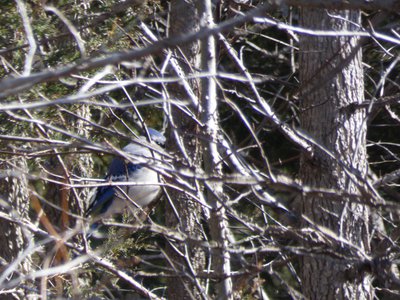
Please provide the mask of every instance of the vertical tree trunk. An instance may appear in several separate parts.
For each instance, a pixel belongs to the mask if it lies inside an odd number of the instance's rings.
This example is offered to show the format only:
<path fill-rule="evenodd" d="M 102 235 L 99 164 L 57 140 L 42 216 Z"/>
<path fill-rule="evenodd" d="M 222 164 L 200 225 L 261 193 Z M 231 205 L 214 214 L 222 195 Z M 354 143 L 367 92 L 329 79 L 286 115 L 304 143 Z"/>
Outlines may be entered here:
<path fill-rule="evenodd" d="M 194 276 L 205 269 L 205 253 L 203 249 L 190 243 L 186 245 L 174 245 L 182 253 L 178 253 L 174 247 L 167 247 L 167 254 L 177 272 L 178 278 L 174 277 L 168 280 L 168 299 L 201 299 L 202 283 Z M 169 115 L 169 122 L 167 147 L 170 152 L 175 154 L 183 159 L 174 163 L 174 168 L 179 168 L 181 163 L 192 168 L 201 164 L 201 145 L 198 139 L 198 126 L 194 119 L 176 106 L 172 106 Z M 166 208 L 166 226 L 176 228 L 192 237 L 200 238 L 203 234 L 201 223 L 202 207 L 186 194 L 179 191 L 170 190 L 171 200 L 174 207 L 167 203 Z M 198 30 L 200 25 L 198 8 L 196 4 L 197 0 L 171 0 L 169 36 L 177 36 Z M 199 68 L 200 56 L 200 48 L 199 43 L 195 42 L 182 47 L 173 54 L 178 59 L 171 63 L 176 63 L 174 70 L 177 76 L 184 77 L 192 73 Z M 186 85 L 176 84 L 170 90 L 170 96 L 178 101 L 185 101 L 191 98 L 191 105 L 186 107 L 195 117 L 199 118 L 199 110 L 200 86 L 197 80 L 187 80 Z M 186 179 L 192 186 L 196 186 L 194 180 Z M 177 140 L 175 133 L 180 136 L 181 146 Z"/>
<path fill-rule="evenodd" d="M 364 98 L 362 58 L 358 37 L 320 37 L 303 35 L 300 40 L 300 61 L 299 65 L 302 93 L 301 97 L 302 101 L 301 126 L 311 137 L 335 155 L 346 166 L 363 177 L 367 175 L 366 136 L 366 111 L 362 109 L 352 110 L 346 109 L 350 104 L 362 102 Z M 317 254 L 316 256 L 305 256 L 302 261 L 301 274 L 304 295 L 309 299 L 372 299 L 373 293 L 370 276 L 363 274 L 356 276 L 349 276 L 350 263 L 344 259 L 339 259 Z M 302 213 L 316 224 L 329 228 L 340 237 L 368 253 L 370 249 L 369 242 L 370 230 L 368 226 L 369 209 L 363 205 L 351 203 L 350 199 L 338 196 L 334 199 L 312 196 L 303 198 Z M 342 192 L 360 194 L 356 186 L 345 173 L 343 168 L 337 161 L 319 153 L 314 159 L 303 155 L 300 170 L 300 176 L 304 185 L 326 188 L 332 188 Z M 303 9 L 300 21 L 302 27 L 320 30 L 353 31 L 359 30 L 355 24 L 360 24 L 360 11 L 332 11 Z M 335 250 L 349 256 L 351 251 L 345 243 L 336 242 Z M 311 225 L 305 222 L 304 226 Z"/>
<path fill-rule="evenodd" d="M 17 221 L 23 221 L 28 218 L 29 206 L 29 201 L 28 182 L 26 177 L 23 173 L 28 171 L 26 159 L 20 156 L 16 161 L 12 161 L 12 167 L 0 163 L 0 168 L 4 170 L 13 170 L 17 172 L 21 172 L 21 175 L 15 174 L 0 181 L 1 195 L 1 201 L 5 203 L 0 206 L 0 210 L 9 215 L 10 218 Z M 23 232 L 23 229 L 18 224 L 0 218 L 0 258 L 1 262 L 0 267 L 0 275 L 9 279 L 13 277 L 13 273 L 28 274 L 31 267 L 31 262 L 29 254 L 17 267 L 12 265 L 14 261 L 23 251 L 29 243 L 29 239 L 34 238 L 29 236 L 29 232 Z M 9 294 L 2 294 L 1 299 L 25 299 L 29 293 L 21 289 L 17 289 Z M 26 282 L 24 286 L 29 286 Z M 9 273 L 10 270 L 14 270 L 13 272 Z M 2 264 L 6 262 L 9 264 Z"/>

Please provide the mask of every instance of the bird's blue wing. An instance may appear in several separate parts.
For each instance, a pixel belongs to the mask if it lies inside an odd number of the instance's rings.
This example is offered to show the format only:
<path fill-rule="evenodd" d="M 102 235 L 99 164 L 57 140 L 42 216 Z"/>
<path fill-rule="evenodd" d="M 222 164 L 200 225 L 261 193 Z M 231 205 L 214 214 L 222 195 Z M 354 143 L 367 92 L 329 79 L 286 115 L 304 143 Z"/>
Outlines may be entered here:
<path fill-rule="evenodd" d="M 105 187 L 100 187 L 96 192 L 94 200 L 92 201 L 87 210 L 86 215 L 86 216 L 93 215 L 91 216 L 96 216 L 106 212 L 109 207 L 112 203 L 113 199 L 115 195 L 115 190 L 113 186 L 103 186 Z"/>
<path fill-rule="evenodd" d="M 107 180 L 107 178 L 112 180 L 113 178 L 122 176 L 126 174 L 126 172 L 125 163 L 123 159 L 119 157 L 117 157 L 112 160 L 112 161 L 109 168 L 108 173 L 106 177 Z"/>
<path fill-rule="evenodd" d="M 130 173 L 134 172 L 142 167 L 142 165 L 140 164 L 135 164 L 131 163 L 131 162 L 127 163 L 121 158 L 117 157 L 112 160 L 108 173 L 107 178 L 113 181 L 124 181 L 120 178 L 124 176 L 127 177 L 124 179 L 128 178 Z"/>
<path fill-rule="evenodd" d="M 116 192 L 115 187 L 111 186 L 102 186 L 97 188 L 96 193 L 93 200 L 87 209 L 86 216 L 92 215 L 93 216 L 97 216 L 106 212 L 109 207 L 111 206 Z M 129 174 L 133 173 L 143 167 L 139 164 L 127 163 L 121 158 L 118 157 L 113 159 L 109 168 L 108 173 L 105 180 L 112 181 L 124 181 L 129 180 Z"/>

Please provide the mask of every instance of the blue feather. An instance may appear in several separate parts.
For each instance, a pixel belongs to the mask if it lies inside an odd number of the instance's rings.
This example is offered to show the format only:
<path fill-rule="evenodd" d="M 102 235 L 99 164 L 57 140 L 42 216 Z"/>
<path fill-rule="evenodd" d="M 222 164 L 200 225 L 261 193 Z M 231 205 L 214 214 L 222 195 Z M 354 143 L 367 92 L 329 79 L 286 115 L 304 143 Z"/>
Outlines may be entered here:
<path fill-rule="evenodd" d="M 144 183 L 144 185 L 135 186 L 134 184 L 129 186 L 123 185 L 119 186 L 120 187 L 109 185 L 98 187 L 86 212 L 85 217 L 93 216 L 93 223 L 91 226 L 89 234 L 90 235 L 97 230 L 100 224 L 101 220 L 123 212 L 129 205 L 134 206 L 127 201 L 126 197 L 135 202 L 136 207 L 144 207 L 159 197 L 161 188 L 153 183 L 159 182 L 157 172 L 146 166 L 147 163 L 135 163 L 129 162 L 120 157 L 115 157 L 111 162 L 105 180 L 107 182 L 137 182 Z M 155 154 L 145 146 L 138 143 L 132 143 L 122 148 L 134 158 L 139 157 L 138 162 L 143 158 L 152 159 Z M 161 146 L 165 144 L 165 137 L 159 132 L 149 127 L 148 131 L 154 144 Z M 142 136 L 137 139 L 143 142 L 145 138 Z M 145 185 L 147 181 L 150 185 Z"/>
<path fill-rule="evenodd" d="M 109 207 L 112 203 L 112 201 L 115 195 L 115 190 L 113 186 L 104 186 L 99 189 L 94 200 L 88 208 L 86 215 L 93 215 L 95 216 L 106 212 Z"/>

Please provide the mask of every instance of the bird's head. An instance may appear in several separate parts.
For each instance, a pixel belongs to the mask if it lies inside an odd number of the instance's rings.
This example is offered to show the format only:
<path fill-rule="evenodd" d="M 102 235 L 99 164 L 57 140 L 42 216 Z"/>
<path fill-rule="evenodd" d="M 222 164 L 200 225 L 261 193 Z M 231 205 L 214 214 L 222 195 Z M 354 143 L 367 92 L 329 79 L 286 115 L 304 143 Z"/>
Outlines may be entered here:
<path fill-rule="evenodd" d="M 160 146 L 163 147 L 165 146 L 166 140 L 165 136 L 160 132 L 152 128 L 148 128 L 148 132 L 151 140 Z"/>

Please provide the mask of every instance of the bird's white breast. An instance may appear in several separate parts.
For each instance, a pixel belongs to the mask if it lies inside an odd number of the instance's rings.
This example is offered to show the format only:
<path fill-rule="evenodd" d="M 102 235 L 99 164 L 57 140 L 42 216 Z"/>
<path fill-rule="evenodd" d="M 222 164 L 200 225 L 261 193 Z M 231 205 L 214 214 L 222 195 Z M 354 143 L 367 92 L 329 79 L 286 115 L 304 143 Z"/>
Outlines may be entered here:
<path fill-rule="evenodd" d="M 134 144 L 130 144 L 122 149 L 131 155 L 130 157 L 133 163 L 140 163 L 145 165 L 129 175 L 128 182 L 132 184 L 120 188 L 125 192 L 123 193 L 117 193 L 117 197 L 125 200 L 127 205 L 133 209 L 138 207 L 142 208 L 150 204 L 155 199 L 156 199 L 161 190 L 159 183 L 159 176 L 156 171 L 152 170 L 151 167 L 154 167 L 160 157 L 156 152 L 144 147 Z M 127 200 L 126 194 L 129 198 Z M 146 167 L 147 164 L 150 167 Z"/>

